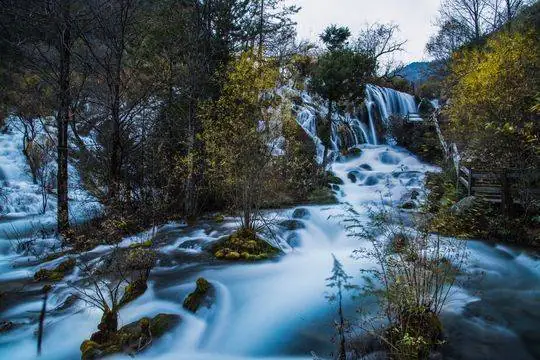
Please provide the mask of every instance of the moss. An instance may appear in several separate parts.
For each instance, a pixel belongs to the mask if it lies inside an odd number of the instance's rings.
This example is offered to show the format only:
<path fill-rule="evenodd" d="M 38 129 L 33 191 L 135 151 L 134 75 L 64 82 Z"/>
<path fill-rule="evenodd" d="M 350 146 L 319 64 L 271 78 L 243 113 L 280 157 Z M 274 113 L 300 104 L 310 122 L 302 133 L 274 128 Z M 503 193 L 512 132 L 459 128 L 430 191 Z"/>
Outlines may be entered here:
<path fill-rule="evenodd" d="M 73 258 L 71 258 L 58 265 L 55 269 L 51 270 L 47 269 L 41 269 L 34 274 L 34 280 L 39 282 L 44 281 L 50 281 L 55 282 L 59 281 L 63 279 L 67 272 L 71 271 L 75 266 L 77 261 Z"/>
<path fill-rule="evenodd" d="M 253 261 L 266 259 L 275 256 L 279 254 L 279 250 L 275 248 L 257 236 L 256 232 L 250 229 L 240 229 L 228 237 L 218 242 L 212 246 L 211 251 L 216 258 L 228 260 L 232 261 L 237 260 L 244 260 Z"/>
<path fill-rule="evenodd" d="M 101 343 L 91 340 L 85 340 L 80 347 L 82 360 L 91 360 L 103 358 L 111 355 L 123 352 L 132 356 L 140 351 L 139 347 L 147 348 L 145 345 L 151 344 L 153 339 L 159 338 L 179 324 L 181 319 L 178 315 L 166 314 L 160 314 L 151 319 L 144 318 L 136 322 L 126 325 L 116 332 L 110 334 L 106 342 Z"/>
<path fill-rule="evenodd" d="M 342 185 L 344 184 L 344 181 L 331 172 L 328 172 L 327 175 L 327 181 L 329 184 Z"/>
<path fill-rule="evenodd" d="M 149 239 L 145 241 L 140 243 L 134 243 L 129 246 L 132 249 L 147 248 L 151 248 L 153 245 L 153 240 L 151 239 Z"/>
<path fill-rule="evenodd" d="M 208 299 L 210 291 L 213 290 L 213 286 L 204 278 L 199 278 L 196 282 L 196 289 L 190 294 L 186 298 L 183 303 L 183 307 L 188 310 L 194 313 L 198 310 L 203 303 L 208 302 Z"/>
<path fill-rule="evenodd" d="M 220 214 L 216 214 L 214 217 L 214 221 L 217 223 L 222 223 L 226 220 L 225 219 L 224 215 Z"/>
<path fill-rule="evenodd" d="M 343 156 L 350 157 L 358 157 L 362 154 L 362 150 L 361 149 L 357 147 L 352 147 L 354 148 L 345 149 L 341 152 Z"/>
<path fill-rule="evenodd" d="M 146 280 L 142 279 L 138 279 L 131 283 L 125 288 L 124 293 L 120 301 L 118 306 L 120 307 L 124 306 L 128 303 L 143 295 L 147 288 Z"/>
<path fill-rule="evenodd" d="M 338 202 L 334 194 L 330 188 L 326 187 L 319 187 L 312 191 L 308 196 L 308 202 L 311 203 L 321 205 L 328 205 L 337 204 Z"/>

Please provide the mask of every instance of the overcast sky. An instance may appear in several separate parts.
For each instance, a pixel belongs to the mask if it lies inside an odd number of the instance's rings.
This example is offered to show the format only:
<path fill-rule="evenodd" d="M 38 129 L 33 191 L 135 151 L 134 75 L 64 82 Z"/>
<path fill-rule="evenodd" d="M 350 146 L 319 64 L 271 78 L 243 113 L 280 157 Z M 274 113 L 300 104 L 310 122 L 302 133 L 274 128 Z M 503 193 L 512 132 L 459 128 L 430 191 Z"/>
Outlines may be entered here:
<path fill-rule="evenodd" d="M 298 25 L 298 34 L 301 39 L 318 40 L 318 36 L 327 25 L 335 24 L 348 26 L 355 37 L 361 27 L 367 23 L 380 22 L 393 22 L 399 25 L 401 31 L 400 36 L 407 41 L 405 52 L 397 55 L 396 59 L 407 63 L 428 58 L 424 51 L 425 45 L 429 37 L 435 30 L 433 24 L 436 18 L 440 0 L 289 0 L 293 3 L 302 7 L 297 19 Z"/>

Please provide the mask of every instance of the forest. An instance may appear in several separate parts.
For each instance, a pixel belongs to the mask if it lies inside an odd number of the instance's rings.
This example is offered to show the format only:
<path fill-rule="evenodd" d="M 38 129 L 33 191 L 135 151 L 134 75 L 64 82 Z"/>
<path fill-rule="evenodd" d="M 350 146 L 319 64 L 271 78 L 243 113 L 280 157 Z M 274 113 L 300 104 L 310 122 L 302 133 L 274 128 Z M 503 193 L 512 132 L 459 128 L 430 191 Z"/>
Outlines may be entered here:
<path fill-rule="evenodd" d="M 540 53 L 540 2 L 531 0 L 440 0 L 425 51 L 428 61 L 405 63 L 402 59 L 410 43 L 395 19 L 375 19 L 358 27 L 329 22 L 313 39 L 299 36 L 298 16 L 304 11 L 294 0 L 0 0 L 0 357 L 7 359 L 225 359 L 540 359 Z M 411 12 L 422 7 L 411 0 Z"/>

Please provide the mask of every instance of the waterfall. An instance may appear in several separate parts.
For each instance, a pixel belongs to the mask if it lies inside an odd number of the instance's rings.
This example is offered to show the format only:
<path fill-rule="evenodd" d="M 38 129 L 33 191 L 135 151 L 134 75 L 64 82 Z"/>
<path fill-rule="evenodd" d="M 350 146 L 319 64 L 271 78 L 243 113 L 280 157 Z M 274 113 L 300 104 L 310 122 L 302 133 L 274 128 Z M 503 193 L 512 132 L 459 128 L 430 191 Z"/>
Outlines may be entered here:
<path fill-rule="evenodd" d="M 332 127 L 330 157 L 335 158 L 341 149 L 347 149 L 364 143 L 379 145 L 377 129 L 384 128 L 389 125 L 389 120 L 392 115 L 407 116 L 415 120 L 420 120 L 415 99 L 412 95 L 391 89 L 368 84 L 366 88 L 365 100 L 361 111 L 355 111 L 342 115 L 335 112 L 333 116 Z M 303 104 L 298 106 L 297 117 L 297 122 L 313 140 L 316 146 L 318 163 L 322 163 L 324 155 L 324 146 L 318 135 L 317 128 L 317 118 L 325 118 L 328 111 L 325 103 L 317 103 L 304 91 L 300 96 Z"/>

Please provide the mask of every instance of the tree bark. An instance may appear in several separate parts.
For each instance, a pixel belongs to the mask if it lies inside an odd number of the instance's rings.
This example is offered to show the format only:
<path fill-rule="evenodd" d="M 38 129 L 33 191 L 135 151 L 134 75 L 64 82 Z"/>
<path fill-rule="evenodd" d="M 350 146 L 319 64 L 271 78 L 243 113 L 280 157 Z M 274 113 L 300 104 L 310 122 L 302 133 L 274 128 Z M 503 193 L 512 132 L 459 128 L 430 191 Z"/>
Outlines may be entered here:
<path fill-rule="evenodd" d="M 69 227 L 68 183 L 68 127 L 70 119 L 70 107 L 71 103 L 70 84 L 71 52 L 71 23 L 69 5 L 63 2 L 61 19 L 59 29 L 60 70 L 59 85 L 59 92 L 60 102 L 57 117 L 58 136 L 57 145 L 57 164 L 58 168 L 57 177 L 57 228 L 60 233 L 65 232 Z"/>

